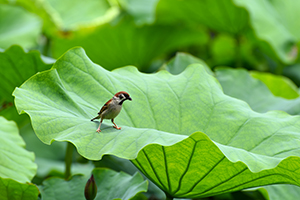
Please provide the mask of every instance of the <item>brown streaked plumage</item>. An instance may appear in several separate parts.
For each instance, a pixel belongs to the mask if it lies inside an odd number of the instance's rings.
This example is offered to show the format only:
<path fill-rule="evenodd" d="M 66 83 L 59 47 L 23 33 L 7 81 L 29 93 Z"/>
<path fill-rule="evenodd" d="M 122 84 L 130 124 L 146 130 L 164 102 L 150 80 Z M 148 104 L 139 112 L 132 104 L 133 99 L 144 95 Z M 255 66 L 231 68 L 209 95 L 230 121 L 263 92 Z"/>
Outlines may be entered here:
<path fill-rule="evenodd" d="M 125 100 L 129 100 L 132 101 L 132 100 L 128 93 L 123 91 L 122 91 L 115 94 L 112 99 L 108 100 L 103 106 L 98 113 L 98 116 L 90 120 L 92 121 L 96 119 L 100 119 L 100 123 L 98 129 L 95 131 L 100 132 L 101 132 L 101 129 L 100 129 L 103 119 L 111 119 L 111 120 L 114 125 L 113 127 L 119 130 L 122 128 L 120 127 L 118 127 L 114 122 L 114 118 L 120 113 L 122 106 L 122 105 Z"/>

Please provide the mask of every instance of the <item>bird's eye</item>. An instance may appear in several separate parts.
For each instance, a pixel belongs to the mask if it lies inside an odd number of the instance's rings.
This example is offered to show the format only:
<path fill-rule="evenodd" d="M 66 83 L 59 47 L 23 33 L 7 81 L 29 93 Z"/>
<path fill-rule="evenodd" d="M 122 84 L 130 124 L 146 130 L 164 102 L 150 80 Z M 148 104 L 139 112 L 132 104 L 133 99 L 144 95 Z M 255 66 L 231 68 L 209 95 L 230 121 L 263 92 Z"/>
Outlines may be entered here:
<path fill-rule="evenodd" d="M 125 98 L 123 94 L 120 94 L 119 97 L 121 99 Z"/>

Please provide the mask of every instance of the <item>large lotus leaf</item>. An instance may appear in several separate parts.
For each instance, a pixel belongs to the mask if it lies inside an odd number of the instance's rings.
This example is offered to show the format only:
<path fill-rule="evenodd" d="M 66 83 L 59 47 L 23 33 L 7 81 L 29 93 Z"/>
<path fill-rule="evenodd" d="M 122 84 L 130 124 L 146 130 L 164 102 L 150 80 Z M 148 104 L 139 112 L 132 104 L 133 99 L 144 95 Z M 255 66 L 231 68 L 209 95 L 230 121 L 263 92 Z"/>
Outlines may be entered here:
<path fill-rule="evenodd" d="M 274 95 L 288 99 L 293 99 L 299 97 L 298 89 L 296 85 L 289 79 L 283 76 L 275 75 L 270 73 L 266 73 L 262 72 L 261 72 L 254 71 L 250 72 L 251 76 L 262 81 Z"/>
<path fill-rule="evenodd" d="M 24 83 L 21 87 L 16 89 L 14 93 L 16 106 L 19 112 L 24 111 L 29 114 L 32 120 L 32 125 L 38 137 L 45 143 L 50 144 L 53 140 L 60 141 L 71 141 L 78 149 L 79 153 L 87 158 L 96 160 L 101 158 L 104 154 L 111 154 L 126 158 L 135 158 L 139 150 L 149 143 L 160 143 L 166 145 L 171 145 L 181 140 L 187 136 L 171 134 L 174 133 L 179 133 L 180 129 L 196 129 L 187 124 L 180 122 L 179 118 L 175 121 L 170 121 L 170 118 L 161 114 L 161 106 L 165 106 L 170 110 L 177 107 L 176 101 L 171 104 L 166 102 L 163 104 L 157 99 L 162 99 L 161 93 L 157 93 L 157 88 L 173 97 L 175 88 L 179 91 L 188 91 L 184 85 L 180 86 L 177 78 L 165 72 L 160 73 L 156 75 L 148 75 L 139 73 L 136 68 L 130 67 L 110 72 L 91 62 L 80 47 L 68 52 L 55 63 L 52 70 L 47 71 L 37 74 Z M 104 123 L 100 134 L 96 132 L 98 124 L 90 121 L 99 111 L 103 104 L 117 92 L 122 90 L 127 91 L 133 98 L 133 102 L 125 102 L 122 111 L 115 121 L 123 127 L 121 131 L 112 128 L 110 120 Z M 180 81 L 186 82 L 185 76 L 192 76 L 194 68 L 185 74 L 180 76 L 184 77 Z M 173 110 L 171 114 L 175 117 L 180 115 L 179 110 Z M 173 82 L 166 82 L 168 78 L 172 78 Z M 169 122 L 173 126 L 166 126 Z"/>
<path fill-rule="evenodd" d="M 109 200 L 114 199 L 127 200 L 131 199 L 138 193 L 147 191 L 147 182 L 138 172 L 131 176 L 123 172 L 116 172 L 112 170 L 108 169 L 100 168 L 95 168 L 93 171 L 94 178 L 97 185 L 97 194 L 95 200 Z M 88 177 L 84 176 L 74 176 L 71 180 L 67 181 L 63 179 L 57 178 L 50 178 L 44 181 L 42 186 L 40 187 L 42 199 L 45 200 L 49 199 L 54 200 L 58 200 L 62 199 L 67 200 L 80 200 L 84 199 L 84 191 L 85 187 Z"/>
<path fill-rule="evenodd" d="M 300 176 L 298 164 L 300 161 L 300 157 L 290 157 L 283 159 L 276 158 L 276 155 L 268 156 L 263 155 L 249 151 L 242 150 L 212 142 L 206 135 L 200 132 L 196 132 L 186 139 L 174 145 L 167 147 L 155 144 L 150 145 L 144 148 L 133 162 L 148 178 L 166 192 L 167 196 L 173 197 L 196 198 L 217 195 L 217 194 L 231 192 L 259 185 L 267 185 L 277 183 L 288 183 L 300 185 L 299 180 Z M 269 165 L 273 162 L 277 163 L 271 169 Z M 252 169 L 245 165 L 245 162 L 252 165 Z M 246 156 L 243 163 L 241 161 L 242 155 Z M 261 169 L 256 169 L 256 164 L 261 165 Z M 239 159 L 232 159 L 234 157 Z"/>
<path fill-rule="evenodd" d="M 27 183 L 28 184 L 23 184 L 13 180 L 9 179 L 4 179 L 0 178 L 0 199 L 3 200 L 30 200 L 37 199 L 39 194 L 39 191 L 37 187 L 33 184 Z"/>
<path fill-rule="evenodd" d="M 58 36 L 53 39 L 53 55 L 57 57 L 61 56 L 65 51 L 77 45 L 84 47 L 88 55 L 93 61 L 110 70 L 127 65 L 135 65 L 141 71 L 147 71 L 149 68 L 152 61 L 165 54 L 186 46 L 203 44 L 207 39 L 207 35 L 199 28 L 183 28 L 182 25 L 154 25 L 136 26 L 132 19 L 124 18 L 116 24 L 107 23 L 97 27 L 94 29 L 82 29 L 71 34 L 73 34 L 71 38 L 67 38 Z"/>
<path fill-rule="evenodd" d="M 42 26 L 41 20 L 33 14 L 28 12 L 22 8 L 9 5 L 1 4 L 0 9 L 0 47 L 5 49 L 14 44 L 18 44 L 26 48 L 31 48 L 37 45 L 37 41 L 36 43 L 38 37 L 41 32 Z"/>
<path fill-rule="evenodd" d="M 32 179 L 36 172 L 37 167 L 34 161 L 34 154 L 24 149 L 25 144 L 18 132 L 18 129 L 16 125 L 13 121 L 8 121 L 4 118 L 0 116 L 0 153 L 1 151 L 0 158 L 0 177 L 5 178 L 10 178 L 23 183 L 28 182 Z"/>
<path fill-rule="evenodd" d="M 293 115 L 300 114 L 300 98 L 292 99 L 287 99 L 280 97 L 275 97 L 272 93 L 264 83 L 259 80 L 252 77 L 250 75 L 246 70 L 242 69 L 219 68 L 215 70 L 216 77 L 223 87 L 224 93 L 231 96 L 245 101 L 250 105 L 252 109 L 258 112 L 266 112 L 270 110 L 281 110 Z M 288 85 L 285 86 L 288 87 Z"/>
<path fill-rule="evenodd" d="M 49 69 L 54 61 L 46 57 L 42 58 L 39 52 L 37 51 L 24 52 L 24 50 L 19 46 L 12 46 L 3 52 L 0 52 L 0 77 L 1 81 L 0 88 L 0 103 L 2 108 L 0 108 L 0 114 L 8 119 L 16 121 L 19 125 L 25 123 L 27 121 L 27 117 L 23 116 L 19 117 L 13 105 L 13 100 L 12 93 L 15 87 L 19 86 L 26 80 L 31 76 L 37 73 L 37 72 Z"/>
<path fill-rule="evenodd" d="M 198 141 L 207 141 L 207 146 L 201 144 L 195 155 L 200 151 L 208 151 L 208 154 L 201 154 L 200 158 L 204 160 L 204 165 L 208 172 L 217 168 L 216 172 L 220 171 L 217 177 L 212 177 L 210 186 L 217 186 L 225 170 L 230 169 L 226 178 L 242 177 L 244 184 L 234 187 L 234 185 L 217 187 L 210 190 L 204 195 L 213 195 L 212 191 L 219 193 L 273 183 L 285 183 L 300 184 L 292 177 L 298 177 L 297 166 L 299 162 L 299 152 L 298 131 L 300 127 L 299 117 L 294 117 L 282 112 L 275 111 L 262 114 L 252 111 L 246 103 L 223 94 L 221 86 L 216 79 L 209 75 L 201 65 L 197 64 L 189 66 L 183 73 L 175 76 L 163 71 L 156 74 L 142 74 L 132 67 L 124 68 L 109 72 L 91 62 L 86 56 L 82 49 L 76 48 L 68 52 L 55 63 L 53 69 L 33 76 L 14 92 L 15 100 L 19 112 L 24 111 L 30 115 L 34 129 L 40 139 L 48 144 L 53 140 L 72 142 L 78 149 L 79 153 L 90 159 L 100 159 L 103 154 L 111 154 L 130 159 L 135 158 L 138 152 L 145 146 L 152 143 L 157 143 L 160 150 L 168 146 L 181 141 L 198 130 L 204 132 L 195 134 L 185 141 L 191 141 L 192 137 L 203 138 Z M 119 90 L 126 90 L 133 97 L 133 102 L 125 102 L 123 110 L 116 120 L 117 124 L 122 125 L 123 129 L 119 131 L 105 124 L 100 134 L 95 131 L 98 124 L 89 121 L 95 114 L 106 100 Z M 197 172 L 199 164 L 191 165 L 191 161 L 200 157 L 183 155 L 184 161 L 177 161 L 184 163 L 186 171 Z M 164 169 L 174 165 L 163 165 L 166 161 L 155 166 L 154 173 L 165 173 Z M 176 182 L 191 188 L 195 182 L 188 178 Z M 175 150 L 171 152 L 173 157 L 180 157 L 182 142 Z M 183 152 L 194 152 L 195 145 L 186 145 Z M 144 158 L 139 164 L 141 168 L 149 165 Z M 202 189 L 197 187 L 195 194 L 200 195 L 204 194 Z M 164 182 L 168 181 L 168 176 L 157 178 Z M 182 196 L 190 194 L 184 190 L 179 190 Z M 211 161 L 211 155 L 217 156 L 217 161 Z M 172 168 L 173 173 L 179 173 L 183 171 Z M 202 179 L 195 181 L 203 184 Z"/>

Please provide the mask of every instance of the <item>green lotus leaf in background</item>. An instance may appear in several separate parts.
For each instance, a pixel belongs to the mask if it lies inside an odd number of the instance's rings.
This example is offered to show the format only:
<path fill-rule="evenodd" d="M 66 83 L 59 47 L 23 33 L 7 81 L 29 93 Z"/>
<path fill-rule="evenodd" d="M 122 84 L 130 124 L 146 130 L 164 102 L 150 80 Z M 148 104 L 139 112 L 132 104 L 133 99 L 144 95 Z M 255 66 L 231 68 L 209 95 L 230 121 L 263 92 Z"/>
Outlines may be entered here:
<path fill-rule="evenodd" d="M 299 42 L 300 38 L 300 29 L 295 19 L 296 19 L 300 18 L 299 12 L 298 11 L 300 7 L 300 3 L 299 1 L 289 0 L 282 1 L 280 0 L 271 0 L 273 1 L 268 1 L 275 9 L 286 29 L 296 37 Z"/>
<path fill-rule="evenodd" d="M 122 8 L 127 11 L 130 15 L 134 17 L 134 20 L 137 25 L 148 24 L 150 24 L 154 22 L 155 18 L 155 12 L 156 6 L 159 1 L 160 0 L 149 0 L 145 1 L 135 0 L 119 0 L 119 2 Z"/>
<path fill-rule="evenodd" d="M 299 97 L 298 89 L 296 85 L 289 79 L 283 76 L 276 75 L 269 73 L 260 72 L 256 71 L 252 71 L 251 73 L 250 71 L 251 76 L 263 82 L 274 95 L 288 99 L 294 99 Z"/>
<path fill-rule="evenodd" d="M 300 98 L 292 99 L 287 99 L 280 97 L 274 96 L 274 95 L 263 82 L 250 76 L 249 72 L 243 69 L 217 68 L 215 72 L 216 76 L 223 88 L 225 94 L 242 100 L 247 102 L 253 110 L 264 113 L 270 110 L 281 110 L 293 115 L 300 115 Z M 285 85 L 285 91 L 292 91 L 289 85 Z"/>
<path fill-rule="evenodd" d="M 168 71 L 172 74 L 176 75 L 181 73 L 186 69 L 188 65 L 196 63 L 198 63 L 204 66 L 207 73 L 211 75 L 213 75 L 214 74 L 204 61 L 198 58 L 186 53 L 182 53 L 180 52 L 176 54 L 176 56 L 169 60 L 162 68 Z"/>
<path fill-rule="evenodd" d="M 265 49 L 271 48 L 275 53 L 280 60 L 285 63 L 292 63 L 297 57 L 297 48 L 296 44 L 298 39 L 286 28 L 286 24 L 283 23 L 283 19 L 278 12 L 278 9 L 275 8 L 270 1 L 266 0 L 242 1 L 244 0 L 233 0 L 234 4 L 238 6 L 246 9 L 249 15 L 249 21 L 254 31 L 257 38 L 270 46 Z M 288 13 L 291 14 L 291 12 Z"/>
<path fill-rule="evenodd" d="M 23 183 L 31 181 L 36 172 L 37 167 L 34 161 L 34 154 L 24 149 L 25 144 L 18 132 L 18 129 L 14 121 L 8 121 L 4 118 L 0 116 L 0 153 L 1 151 L 0 158 L 0 178 L 10 178 L 19 182 Z"/>
<path fill-rule="evenodd" d="M 270 185 L 262 187 L 256 188 L 252 188 L 244 190 L 244 191 L 249 192 L 258 192 L 263 196 L 262 200 L 284 200 L 282 199 L 291 200 L 298 199 L 300 194 L 300 187 L 295 185 L 283 184 L 279 184 L 281 185 Z M 254 198 L 255 200 L 257 199 L 255 198 Z"/>
<path fill-rule="evenodd" d="M 19 46 L 14 45 L 7 49 L 3 52 L 0 52 L 0 72 L 1 70 L 0 77 L 1 81 L 0 90 L 0 115 L 1 115 L 10 120 L 15 120 L 19 126 L 29 122 L 26 116 L 19 116 L 16 110 L 13 106 L 13 98 L 12 93 L 15 87 L 19 86 L 26 80 L 31 76 L 39 72 L 50 68 L 55 61 L 56 60 L 45 57 L 42 57 L 38 51 L 32 51 L 26 52 Z"/>
<path fill-rule="evenodd" d="M 10 1 L 6 1 L 7 4 L 21 6 L 26 9 L 26 10 L 39 16 L 42 21 L 43 19 L 43 29 L 46 34 L 50 37 L 57 34 L 57 31 L 61 31 L 62 35 L 68 36 L 67 31 L 77 30 L 83 27 L 91 27 L 104 22 L 109 21 L 118 14 L 119 11 L 117 7 L 104 0 L 95 1 L 93 0 L 80 1 L 78 0 L 72 1 L 68 0 L 62 1 L 55 0 L 35 1 L 34 2 L 25 0 L 17 0 L 12 2 Z"/>
<path fill-rule="evenodd" d="M 97 168 L 92 171 L 97 185 L 98 191 L 97 195 L 95 199 L 98 200 L 103 200 L 108 199 L 106 200 L 114 199 L 127 200 L 131 199 L 137 194 L 141 192 L 145 192 L 147 191 L 148 183 L 139 173 L 136 173 L 132 176 L 129 175 L 121 171 L 122 172 L 116 172 L 112 170 L 106 169 Z"/>
<path fill-rule="evenodd" d="M 86 183 L 88 179 L 87 177 L 80 175 L 76 175 L 71 178 L 71 179 L 67 181 L 61 178 L 56 177 L 52 177 L 43 181 L 43 185 L 39 186 L 39 189 L 43 200 L 51 199 L 52 200 L 58 200 L 62 199 L 71 200 L 80 200 L 85 199 L 84 196 L 84 190 Z"/>
<path fill-rule="evenodd" d="M 16 86 L 19 86 L 27 79 L 38 72 L 43 71 L 50 68 L 55 61 L 56 60 L 51 60 L 47 59 L 46 62 L 42 60 L 39 52 L 37 51 L 24 52 L 24 50 L 19 46 L 14 45 L 7 49 L 3 52 L 0 52 L 0 72 L 1 70 L 0 79 L 1 79 L 0 94 L 1 94 L 0 99 L 4 99 L 6 101 L 13 102 L 12 93 Z"/>
<path fill-rule="evenodd" d="M 38 199 L 39 191 L 36 185 L 28 183 L 24 184 L 18 182 L 11 179 L 1 178 L 0 179 L 0 199 L 3 200 L 29 200 Z"/>
<path fill-rule="evenodd" d="M 24 9 L 19 7 L 15 7 L 10 5 L 1 4 L 0 9 L 0 47 L 5 49 L 12 45 L 16 44 L 20 45 L 24 48 L 31 48 L 37 46 L 37 40 L 41 32 L 42 26 L 42 22 L 38 17 L 33 14 L 28 12 Z"/>
<path fill-rule="evenodd" d="M 52 15 L 57 27 L 62 31 L 75 30 L 79 29 L 80 27 L 87 26 L 92 26 L 106 20 L 111 17 L 110 15 L 114 16 L 118 13 L 117 9 L 111 7 L 108 1 L 102 0 L 96 1 L 92 0 L 88 0 L 82 1 L 78 0 L 72 1 L 47 0 L 43 2 L 45 6 L 48 11 Z"/>
<path fill-rule="evenodd" d="M 135 24 L 131 19 L 127 17 L 120 20 L 117 24 L 107 23 L 97 27 L 94 29 L 82 29 L 73 33 L 72 38 L 57 37 L 53 38 L 53 55 L 57 57 L 61 56 L 67 50 L 77 45 L 83 47 L 92 61 L 99 64 L 109 70 L 128 65 L 135 65 L 141 71 L 149 71 L 150 63 L 162 55 L 169 53 L 178 48 L 185 47 L 191 45 L 196 45 L 205 43 L 207 39 L 206 35 L 203 31 L 203 29 L 197 27 L 184 29 L 181 25 L 174 26 L 154 25 L 146 25 L 138 27 Z M 159 67 L 153 66 L 154 70 Z"/>
<path fill-rule="evenodd" d="M 147 191 L 147 186 L 148 184 L 138 172 L 131 176 L 123 172 L 116 172 L 112 170 L 103 168 L 95 168 L 92 173 L 93 173 L 95 181 L 97 185 L 97 194 L 95 200 L 110 200 L 112 199 L 129 200 L 136 196 L 138 193 Z M 40 187 L 42 199 L 45 200 L 49 199 L 56 200 L 64 199 L 67 200 L 80 200 L 84 199 L 84 191 L 86 183 L 89 177 L 76 175 L 72 179 L 68 181 L 58 178 L 50 178 L 44 181 L 42 186 Z"/>
<path fill-rule="evenodd" d="M 268 193 L 268 200 L 280 200 L 287 199 L 285 200 L 292 199 L 298 199 L 300 195 L 300 190 L 299 186 L 291 185 L 272 185 L 268 186 L 264 186 L 264 188 Z"/>

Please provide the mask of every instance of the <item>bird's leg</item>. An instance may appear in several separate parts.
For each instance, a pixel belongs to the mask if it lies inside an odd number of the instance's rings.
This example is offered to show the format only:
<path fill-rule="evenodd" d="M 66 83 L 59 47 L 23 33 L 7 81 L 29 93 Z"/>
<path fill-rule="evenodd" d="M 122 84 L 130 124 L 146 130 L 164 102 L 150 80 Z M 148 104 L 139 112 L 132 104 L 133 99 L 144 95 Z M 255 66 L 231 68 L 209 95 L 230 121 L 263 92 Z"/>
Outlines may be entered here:
<path fill-rule="evenodd" d="M 114 125 L 113 127 L 119 130 L 122 128 L 120 127 L 119 127 L 114 123 L 114 119 L 111 120 Z"/>
<path fill-rule="evenodd" d="M 103 119 L 101 118 L 99 126 L 97 130 L 96 130 L 98 133 L 102 131 L 100 129 Z"/>

